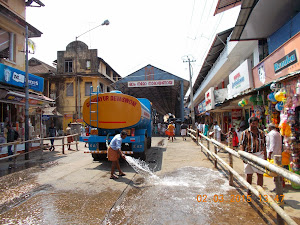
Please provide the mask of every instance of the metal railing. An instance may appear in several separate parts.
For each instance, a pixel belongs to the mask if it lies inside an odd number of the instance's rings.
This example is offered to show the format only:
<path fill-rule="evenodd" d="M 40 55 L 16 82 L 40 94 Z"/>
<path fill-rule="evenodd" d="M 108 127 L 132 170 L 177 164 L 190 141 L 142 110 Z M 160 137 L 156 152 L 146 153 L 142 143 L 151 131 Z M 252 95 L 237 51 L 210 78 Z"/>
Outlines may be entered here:
<path fill-rule="evenodd" d="M 188 134 L 192 139 L 196 141 L 197 145 L 200 145 L 202 151 L 206 152 L 208 158 L 211 157 L 214 162 L 215 169 L 218 163 L 227 169 L 229 173 L 229 185 L 233 186 L 233 176 L 244 186 L 250 190 L 253 194 L 259 198 L 263 198 L 265 203 L 267 203 L 276 211 L 277 215 L 277 224 L 284 224 L 284 220 L 288 225 L 296 225 L 297 223 L 292 219 L 288 215 L 283 209 L 285 207 L 281 204 L 283 201 L 283 190 L 282 185 L 280 181 L 281 177 L 285 178 L 297 184 L 300 184 L 300 176 L 296 174 L 271 163 L 254 155 L 243 151 L 236 151 L 217 141 L 215 139 L 209 138 L 205 136 L 197 130 L 188 129 Z M 233 169 L 233 162 L 232 155 L 250 164 L 260 170 L 266 173 L 267 169 L 275 174 L 275 179 L 276 193 L 279 198 L 279 203 L 277 203 L 266 193 L 262 187 L 258 186 L 256 188 L 248 183 L 248 182 Z M 229 165 L 221 158 L 216 154 L 218 153 L 217 148 L 220 148 L 224 150 L 228 153 L 229 161 Z M 214 152 L 210 151 L 210 146 L 212 143 L 214 146 Z M 205 139 L 207 142 L 207 147 L 202 143 Z M 282 158 L 278 157 L 276 161 Z"/>
<path fill-rule="evenodd" d="M 65 154 L 65 145 L 76 145 L 76 151 L 78 151 L 78 141 L 76 138 L 75 143 L 65 143 L 65 138 L 72 137 L 76 137 L 80 135 L 81 134 L 73 134 L 71 135 L 54 137 L 40 138 L 38 138 L 25 141 L 18 141 L 0 144 L 0 147 L 11 146 L 13 146 L 14 152 L 13 150 L 13 155 L 10 155 L 5 157 L 1 157 L 0 160 L 0 161 L 3 160 L 13 158 L 14 160 L 15 161 L 18 156 L 29 154 L 36 151 L 42 150 L 42 154 L 43 153 L 44 147 L 44 141 L 47 140 L 53 139 L 56 140 L 61 140 L 62 142 L 62 144 L 53 146 L 61 146 L 62 148 L 62 154 Z M 40 147 L 39 148 L 35 150 L 31 150 L 28 152 L 22 153 L 18 153 L 17 150 L 17 145 L 21 144 L 30 143 L 36 143 L 38 142 L 40 143 Z"/>

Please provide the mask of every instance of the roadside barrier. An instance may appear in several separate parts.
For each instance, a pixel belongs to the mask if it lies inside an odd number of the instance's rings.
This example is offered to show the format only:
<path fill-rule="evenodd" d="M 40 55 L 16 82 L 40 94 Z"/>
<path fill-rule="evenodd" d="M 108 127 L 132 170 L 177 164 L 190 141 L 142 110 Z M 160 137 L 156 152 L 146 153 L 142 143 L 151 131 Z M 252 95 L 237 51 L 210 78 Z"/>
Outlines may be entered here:
<path fill-rule="evenodd" d="M 13 155 L 11 155 L 4 157 L 0 158 L 0 161 L 8 159 L 13 158 L 15 163 L 16 158 L 22 155 L 30 154 L 31 153 L 37 151 L 42 150 L 42 156 L 40 157 L 43 157 L 44 143 L 45 140 L 49 140 L 52 139 L 57 140 L 61 140 L 62 142 L 62 144 L 58 145 L 58 144 L 53 146 L 62 146 L 62 154 L 65 154 L 65 145 L 76 145 L 76 151 L 78 151 L 78 142 L 77 138 L 76 138 L 75 143 L 69 143 L 71 144 L 65 143 L 65 138 L 71 137 L 75 137 L 80 136 L 80 134 L 73 134 L 71 135 L 54 137 L 40 138 L 38 138 L 25 141 L 18 141 L 0 144 L 0 147 L 11 146 L 12 144 L 13 148 Z M 29 152 L 22 153 L 18 153 L 17 150 L 17 145 L 21 144 L 30 143 L 38 143 L 36 142 L 40 143 L 40 147 L 39 148 L 34 150 L 30 150 Z"/>
<path fill-rule="evenodd" d="M 282 168 L 279 166 L 281 161 L 281 156 L 276 156 L 275 161 L 277 165 L 272 164 L 266 160 L 258 158 L 258 157 L 246 152 L 242 151 L 236 151 L 219 142 L 214 139 L 206 137 L 201 133 L 197 131 L 199 130 L 188 129 L 188 134 L 200 147 L 202 152 L 206 153 L 208 158 L 212 157 L 216 169 L 218 163 L 227 169 L 229 173 L 229 185 L 233 186 L 233 177 L 235 177 L 241 184 L 247 188 L 256 196 L 265 200 L 261 202 L 270 204 L 268 205 L 275 210 L 277 214 L 277 224 L 284 224 L 284 220 L 288 225 L 296 225 L 297 223 L 292 219 L 288 216 L 284 210 L 283 199 L 283 190 L 281 181 L 282 177 L 287 179 L 297 184 L 300 184 L 300 176 L 287 170 Z M 265 192 L 263 188 L 259 186 L 255 187 L 251 185 L 241 176 L 233 169 L 233 162 L 232 155 L 250 164 L 260 170 L 266 173 L 266 169 L 272 172 L 274 172 L 275 176 L 276 196 L 278 196 L 278 202 L 276 202 Z M 216 154 L 218 153 L 217 148 L 225 150 L 228 154 L 229 160 L 229 165 L 221 158 Z M 210 146 L 212 143 L 214 146 L 214 152 L 212 152 Z M 207 142 L 207 147 L 202 143 L 205 139 Z"/>

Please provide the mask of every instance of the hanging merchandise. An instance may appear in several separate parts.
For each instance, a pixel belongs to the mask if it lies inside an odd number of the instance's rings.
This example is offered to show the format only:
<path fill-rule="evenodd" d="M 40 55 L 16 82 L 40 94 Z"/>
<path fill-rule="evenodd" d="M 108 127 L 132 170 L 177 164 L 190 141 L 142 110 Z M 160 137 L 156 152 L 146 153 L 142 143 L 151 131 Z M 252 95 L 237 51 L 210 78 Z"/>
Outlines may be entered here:
<path fill-rule="evenodd" d="M 272 92 L 268 95 L 268 100 L 269 100 L 273 103 L 277 102 L 277 100 L 275 98 L 275 94 L 276 93 Z"/>
<path fill-rule="evenodd" d="M 282 103 L 283 109 L 281 110 L 280 121 L 280 132 L 282 136 L 283 134 L 284 140 L 284 152 L 289 155 L 289 170 L 295 173 L 300 174 L 300 153 L 299 124 L 300 116 L 299 112 L 300 106 L 300 93 L 298 93 L 300 88 L 300 80 L 297 76 L 297 78 L 291 79 L 283 82 L 282 85 L 285 89 L 281 89 L 275 93 L 275 98 L 278 100 L 282 100 L 277 104 Z M 295 189 L 300 189 L 300 185 L 295 183 L 291 182 L 292 187 Z M 280 107 L 276 105 L 276 110 L 280 109 Z"/>
<path fill-rule="evenodd" d="M 279 90 L 280 86 L 280 84 L 278 83 L 272 83 L 270 86 L 270 88 L 273 92 Z"/>
<path fill-rule="evenodd" d="M 275 105 L 275 109 L 278 111 L 282 111 L 283 109 L 283 102 L 279 102 Z"/>
<path fill-rule="evenodd" d="M 277 91 L 279 92 L 275 93 L 274 98 L 275 96 L 275 100 L 281 102 L 286 100 L 285 94 L 287 94 L 283 91 Z"/>
<path fill-rule="evenodd" d="M 257 104 L 257 99 L 256 95 L 251 96 L 249 99 L 251 103 L 252 101 L 252 103 L 255 107 Z"/>
<path fill-rule="evenodd" d="M 248 105 L 248 100 L 247 100 L 243 98 L 242 100 L 238 102 L 238 104 L 240 107 L 244 107 L 244 106 Z"/>
<path fill-rule="evenodd" d="M 264 107 L 262 106 L 257 105 L 255 106 L 254 107 L 254 113 L 255 117 L 260 118 L 258 119 L 262 119 L 262 117 L 264 113 Z"/>

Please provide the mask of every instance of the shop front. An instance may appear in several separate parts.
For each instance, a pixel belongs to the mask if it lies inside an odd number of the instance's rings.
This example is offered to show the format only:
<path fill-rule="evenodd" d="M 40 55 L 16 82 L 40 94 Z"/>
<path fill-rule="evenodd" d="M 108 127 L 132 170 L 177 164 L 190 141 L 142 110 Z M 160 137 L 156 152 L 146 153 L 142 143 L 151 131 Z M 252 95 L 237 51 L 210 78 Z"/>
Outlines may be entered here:
<path fill-rule="evenodd" d="M 20 141 L 25 139 L 25 95 L 24 89 L 25 83 L 25 72 L 5 65 L 0 63 L 0 135 L 2 144 L 6 142 L 6 126 L 9 122 L 19 134 Z M 43 78 L 30 74 L 29 75 L 29 86 L 30 90 L 28 104 L 29 102 L 29 139 L 33 139 L 39 137 L 41 137 L 44 131 L 42 123 L 42 108 L 50 104 L 54 104 L 55 101 L 36 92 L 42 92 L 44 82 Z M 4 157 L 7 153 L 7 148 L 3 146 L 0 150 L 0 157 Z M 18 151 L 23 151 L 25 148 L 24 144 L 16 146 Z M 31 149 L 34 147 L 39 145 L 39 143 L 32 143 Z"/>
<path fill-rule="evenodd" d="M 284 152 L 283 156 L 288 154 L 289 169 L 294 172 L 300 174 L 300 154 L 299 125 L 300 117 L 299 119 L 300 97 L 300 64 L 299 60 L 300 44 L 300 31 L 261 62 L 257 66 L 253 68 L 253 75 L 255 88 L 259 88 L 263 86 L 269 86 L 267 98 L 268 104 L 266 110 L 267 118 L 267 122 L 271 122 L 278 126 L 279 129 L 284 141 L 283 148 Z M 300 189 L 300 185 L 292 184 L 294 188 Z"/>

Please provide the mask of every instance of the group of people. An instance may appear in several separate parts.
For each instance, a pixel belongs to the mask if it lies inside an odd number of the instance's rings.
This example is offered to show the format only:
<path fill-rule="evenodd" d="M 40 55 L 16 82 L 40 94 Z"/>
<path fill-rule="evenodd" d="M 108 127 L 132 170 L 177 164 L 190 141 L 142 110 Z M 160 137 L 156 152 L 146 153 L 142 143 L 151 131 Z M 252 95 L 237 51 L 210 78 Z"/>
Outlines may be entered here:
<path fill-rule="evenodd" d="M 234 128 L 233 128 L 226 134 L 232 142 L 232 147 L 236 148 L 239 146 L 239 150 L 250 153 L 262 159 L 274 159 L 275 155 L 282 155 L 282 137 L 278 131 L 277 132 L 276 126 L 272 123 L 268 125 L 268 131 L 266 134 L 263 130 L 259 129 L 259 119 L 256 117 L 250 117 L 249 120 L 249 128 L 242 131 L 238 128 L 236 132 Z M 244 172 L 246 175 L 246 179 L 249 184 L 252 184 L 253 173 L 257 173 L 257 185 L 263 186 L 263 176 L 264 172 L 258 169 L 244 161 Z M 221 134 L 222 132 L 216 121 L 214 122 L 213 131 L 209 134 L 214 134 L 214 138 L 221 143 Z M 252 191 L 248 190 L 247 194 L 251 196 L 251 192 Z"/>
<path fill-rule="evenodd" d="M 176 125 L 175 125 L 174 121 L 171 121 L 167 127 L 166 131 L 165 132 L 168 137 L 168 140 L 171 140 L 172 142 L 176 139 L 175 134 L 175 129 Z M 187 131 L 188 125 L 186 123 L 182 122 L 180 126 L 180 134 L 185 142 L 187 135 Z"/>

